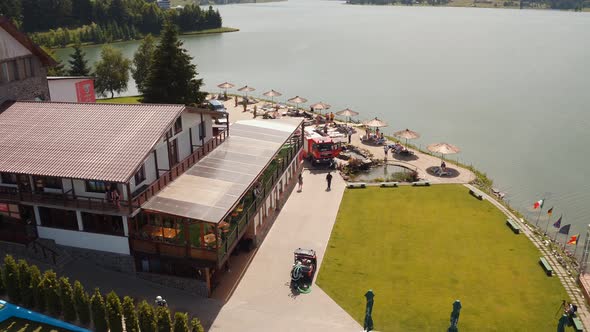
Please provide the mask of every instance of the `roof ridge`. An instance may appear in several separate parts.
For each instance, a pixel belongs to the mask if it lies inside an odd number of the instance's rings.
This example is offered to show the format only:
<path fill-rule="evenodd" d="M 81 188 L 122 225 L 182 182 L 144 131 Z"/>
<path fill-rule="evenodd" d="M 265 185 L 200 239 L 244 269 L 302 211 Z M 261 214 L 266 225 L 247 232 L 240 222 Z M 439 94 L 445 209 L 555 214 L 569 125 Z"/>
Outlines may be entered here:
<path fill-rule="evenodd" d="M 56 101 L 34 101 L 20 100 L 15 103 L 20 103 L 43 104 L 64 104 L 81 105 L 79 104 L 88 105 L 106 106 L 113 105 L 118 105 L 141 106 L 165 106 L 169 107 L 171 106 L 190 107 L 183 104 L 174 104 L 152 103 L 106 103 L 84 102 L 78 102 Z"/>

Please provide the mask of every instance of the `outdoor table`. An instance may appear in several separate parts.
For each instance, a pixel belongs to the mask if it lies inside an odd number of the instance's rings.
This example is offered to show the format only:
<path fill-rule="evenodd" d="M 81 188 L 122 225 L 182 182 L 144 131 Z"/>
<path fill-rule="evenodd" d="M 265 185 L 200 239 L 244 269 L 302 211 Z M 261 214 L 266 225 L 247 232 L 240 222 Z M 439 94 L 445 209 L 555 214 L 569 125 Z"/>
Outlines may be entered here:
<path fill-rule="evenodd" d="M 211 233 L 204 236 L 204 240 L 205 244 L 211 244 L 216 242 L 216 239 L 215 234 Z"/>
<path fill-rule="evenodd" d="M 150 236 L 162 236 L 165 238 L 174 238 L 176 235 L 176 229 L 172 228 L 160 227 L 149 226 L 145 226 L 147 231 Z"/>

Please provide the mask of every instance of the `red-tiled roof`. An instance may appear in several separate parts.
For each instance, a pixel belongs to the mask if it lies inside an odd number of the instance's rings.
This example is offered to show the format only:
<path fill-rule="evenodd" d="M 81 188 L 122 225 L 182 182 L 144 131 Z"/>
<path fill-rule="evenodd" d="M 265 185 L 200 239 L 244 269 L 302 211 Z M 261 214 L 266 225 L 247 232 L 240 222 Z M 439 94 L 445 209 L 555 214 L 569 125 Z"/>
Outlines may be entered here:
<path fill-rule="evenodd" d="M 127 182 L 137 168 L 184 109 L 184 105 L 128 104 L 61 103 L 57 102 L 16 102 L 0 114 L 0 172 L 4 172 L 118 182 Z"/>
<path fill-rule="evenodd" d="M 13 24 L 9 18 L 4 16 L 0 16 L 0 26 L 24 46 L 40 59 L 44 66 L 54 66 L 58 63 L 39 46 L 32 41 L 26 34 L 18 30 L 18 28 Z"/>

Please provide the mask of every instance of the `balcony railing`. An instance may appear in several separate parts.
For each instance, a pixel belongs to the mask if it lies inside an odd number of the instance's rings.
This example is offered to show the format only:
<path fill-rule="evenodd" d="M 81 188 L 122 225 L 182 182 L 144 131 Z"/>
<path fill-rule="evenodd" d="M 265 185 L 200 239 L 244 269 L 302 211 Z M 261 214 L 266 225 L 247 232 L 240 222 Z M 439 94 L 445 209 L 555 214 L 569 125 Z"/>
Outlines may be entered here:
<path fill-rule="evenodd" d="M 163 174 L 154 182 L 144 190 L 134 196 L 132 203 L 133 208 L 138 208 L 152 197 L 154 196 L 171 182 L 177 178 L 219 145 L 227 139 L 227 131 L 223 130 L 216 136 L 212 138 L 186 158 L 172 168 L 167 172 Z"/>

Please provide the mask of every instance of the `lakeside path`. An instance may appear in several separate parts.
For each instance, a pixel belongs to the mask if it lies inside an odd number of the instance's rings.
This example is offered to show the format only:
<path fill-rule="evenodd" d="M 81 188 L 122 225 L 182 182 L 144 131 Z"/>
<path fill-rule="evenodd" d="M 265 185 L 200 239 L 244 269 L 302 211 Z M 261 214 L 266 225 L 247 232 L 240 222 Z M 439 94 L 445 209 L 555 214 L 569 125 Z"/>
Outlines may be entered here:
<path fill-rule="evenodd" d="M 447 168 L 453 169 L 457 171 L 459 175 L 452 177 L 439 177 L 428 173 L 427 168 L 440 165 L 440 158 L 433 156 L 411 149 L 414 153 L 414 157 L 407 158 L 396 155 L 388 154 L 388 164 L 400 165 L 412 168 L 417 170 L 420 178 L 425 179 L 433 183 L 443 183 L 447 184 L 454 183 L 464 184 L 472 181 L 476 178 L 473 172 L 467 169 L 460 167 L 449 162 Z M 365 132 L 362 128 L 356 127 L 356 133 L 352 134 L 351 143 L 359 148 L 366 149 L 374 155 L 374 158 L 383 159 L 384 155 L 383 146 L 369 145 L 361 142 L 360 136 Z M 251 112 L 243 112 L 243 106 L 234 107 L 235 103 L 233 99 L 223 102 L 230 115 L 230 122 L 233 122 L 246 119 L 252 119 L 253 115 Z M 261 109 L 263 104 L 268 102 L 260 102 L 257 104 L 252 104 L 247 107 L 252 108 L 256 105 L 258 109 Z M 384 134 L 388 135 L 395 130 L 388 127 L 384 128 Z"/>

